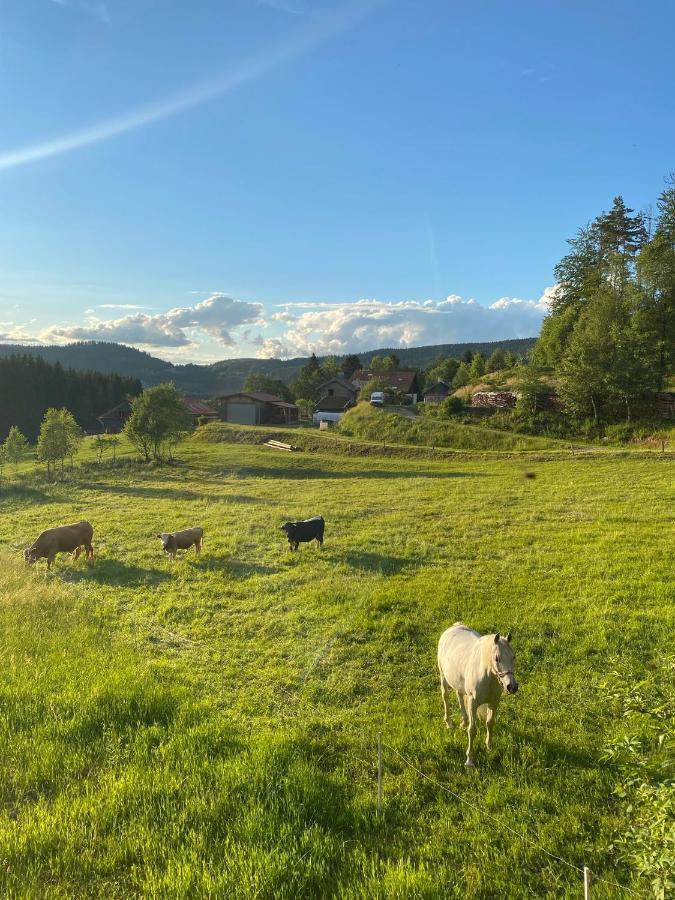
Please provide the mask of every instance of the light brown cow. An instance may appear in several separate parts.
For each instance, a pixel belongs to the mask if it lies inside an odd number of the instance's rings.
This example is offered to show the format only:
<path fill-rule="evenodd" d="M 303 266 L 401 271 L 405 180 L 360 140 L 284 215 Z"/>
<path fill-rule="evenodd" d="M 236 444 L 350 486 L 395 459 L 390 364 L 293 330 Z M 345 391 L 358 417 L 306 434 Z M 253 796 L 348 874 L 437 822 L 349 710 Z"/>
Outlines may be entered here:
<path fill-rule="evenodd" d="M 93 527 L 88 521 L 81 521 L 73 524 L 54 527 L 42 532 L 29 548 L 24 551 L 24 558 L 27 564 L 31 565 L 41 558 L 47 558 L 47 569 L 50 570 L 56 554 L 63 552 L 72 553 L 74 560 L 79 557 L 82 547 L 85 547 L 87 559 L 92 558 L 94 554 L 92 545 Z"/>
<path fill-rule="evenodd" d="M 164 551 L 169 554 L 171 560 L 175 559 L 177 550 L 187 550 L 194 545 L 196 552 L 196 556 L 200 553 L 203 541 L 203 529 L 200 527 L 195 527 L 172 533 L 160 533 L 155 536 L 162 541 Z"/>

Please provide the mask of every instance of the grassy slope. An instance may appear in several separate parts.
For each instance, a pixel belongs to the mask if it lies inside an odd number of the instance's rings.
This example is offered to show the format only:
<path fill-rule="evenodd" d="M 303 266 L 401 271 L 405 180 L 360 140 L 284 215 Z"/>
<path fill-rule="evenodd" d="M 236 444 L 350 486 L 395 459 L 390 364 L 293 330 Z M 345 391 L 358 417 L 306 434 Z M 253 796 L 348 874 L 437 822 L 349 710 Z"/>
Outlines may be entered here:
<path fill-rule="evenodd" d="M 519 435 L 475 425 L 466 425 L 446 420 L 427 418 L 408 418 L 373 407 L 363 401 L 347 412 L 340 423 L 340 430 L 345 434 L 367 440 L 414 444 L 460 449 L 502 451 L 540 450 L 559 449 L 570 445 L 554 439 Z"/>
<path fill-rule="evenodd" d="M 437 462 L 276 453 L 256 446 L 193 444 L 182 451 L 183 465 L 172 469 L 102 472 L 81 483 L 3 491 L 0 519 L 0 618 L 5 666 L 0 670 L 0 736 L 3 800 L 0 816 L 0 892 L 6 896 L 478 897 L 579 896 L 579 876 L 498 825 L 520 829 L 552 851 L 607 876 L 631 881 L 608 847 L 627 822 L 612 790 L 618 774 L 600 756 L 618 727 L 597 686 L 612 667 L 640 670 L 667 650 L 672 642 L 669 500 L 671 466 L 658 456 L 550 461 L 535 464 L 536 480 L 523 479 L 523 463 L 509 459 Z M 435 669 L 435 645 L 441 630 L 459 618 L 482 630 L 513 629 L 522 691 L 500 708 L 492 756 L 480 748 L 477 773 L 463 770 L 464 734 L 444 730 Z M 85 516 L 95 523 L 97 558 L 91 563 L 61 558 L 51 578 L 40 568 L 26 572 L 11 547 L 25 545 L 42 527 Z M 385 750 L 385 816 L 375 820 L 374 747 L 379 728 L 386 742 L 411 757 L 420 768 L 491 812 L 497 825 L 423 781 Z M 326 549 L 287 554 L 278 525 L 285 520 L 318 512 L 327 518 Z M 205 553 L 168 565 L 152 536 L 156 531 L 193 524 L 206 527 Z M 597 884 L 593 897 L 615 897 L 617 892 Z"/>

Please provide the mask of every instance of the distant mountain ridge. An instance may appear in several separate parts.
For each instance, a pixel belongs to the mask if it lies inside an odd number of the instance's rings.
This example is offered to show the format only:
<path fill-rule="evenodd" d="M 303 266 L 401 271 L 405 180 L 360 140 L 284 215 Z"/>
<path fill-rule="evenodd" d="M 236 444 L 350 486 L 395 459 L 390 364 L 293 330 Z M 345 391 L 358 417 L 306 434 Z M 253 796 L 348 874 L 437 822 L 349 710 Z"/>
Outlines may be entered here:
<path fill-rule="evenodd" d="M 261 373 L 289 384 L 295 380 L 308 357 L 299 357 L 287 360 L 248 358 L 231 359 L 209 364 L 193 364 L 177 365 L 126 345 L 94 341 L 73 343 L 63 346 L 43 346 L 12 344 L 0 344 L 0 358 L 25 354 L 42 357 L 45 361 L 82 371 L 94 371 L 118 374 L 138 378 L 145 387 L 172 380 L 180 390 L 186 393 L 204 396 L 232 393 L 240 390 L 248 374 Z M 460 357 L 467 349 L 488 356 L 497 348 L 522 355 L 531 349 L 537 339 L 533 337 L 492 342 L 471 342 L 407 348 L 382 348 L 357 354 L 366 367 L 373 357 L 394 353 L 399 359 L 402 367 L 423 368 L 430 365 L 440 356 Z"/>

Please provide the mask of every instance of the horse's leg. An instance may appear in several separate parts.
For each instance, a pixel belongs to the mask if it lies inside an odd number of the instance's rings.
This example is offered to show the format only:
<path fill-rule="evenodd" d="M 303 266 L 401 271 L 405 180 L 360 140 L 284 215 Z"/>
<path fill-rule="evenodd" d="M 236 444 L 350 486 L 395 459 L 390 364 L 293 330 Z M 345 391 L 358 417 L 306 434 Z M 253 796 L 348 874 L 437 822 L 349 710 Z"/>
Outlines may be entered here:
<path fill-rule="evenodd" d="M 81 554 L 81 547 L 79 546 L 73 551 L 72 552 L 72 559 L 77 560 Z"/>
<path fill-rule="evenodd" d="M 465 701 L 468 718 L 468 744 L 466 761 L 465 765 L 468 767 L 474 767 L 473 754 L 473 746 L 476 732 L 477 716 L 477 704 L 474 695 L 465 695 Z"/>
<path fill-rule="evenodd" d="M 450 724 L 448 710 L 448 698 L 449 686 L 441 671 L 440 674 L 440 683 L 444 712 L 444 720 L 447 727 L 450 728 Z"/>
<path fill-rule="evenodd" d="M 468 719 L 465 702 L 466 696 L 458 691 L 456 693 L 460 711 L 461 718 L 460 725 L 459 724 L 460 729 L 466 729 L 468 726 Z"/>
<path fill-rule="evenodd" d="M 486 714 L 486 727 L 487 731 L 486 742 L 486 748 L 490 751 L 492 744 L 492 729 L 496 712 L 496 706 L 488 706 Z"/>

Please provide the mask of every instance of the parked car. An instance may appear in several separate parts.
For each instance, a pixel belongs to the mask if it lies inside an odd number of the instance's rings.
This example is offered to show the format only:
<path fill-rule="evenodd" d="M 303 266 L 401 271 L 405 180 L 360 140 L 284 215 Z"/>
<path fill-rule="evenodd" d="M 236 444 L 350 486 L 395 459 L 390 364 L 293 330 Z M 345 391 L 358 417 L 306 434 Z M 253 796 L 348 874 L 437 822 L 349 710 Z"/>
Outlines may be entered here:
<path fill-rule="evenodd" d="M 371 405 L 378 406 L 383 406 L 385 402 L 385 395 L 384 391 L 375 391 L 371 393 L 370 400 Z"/>

